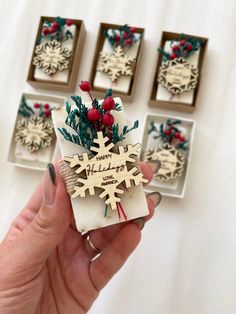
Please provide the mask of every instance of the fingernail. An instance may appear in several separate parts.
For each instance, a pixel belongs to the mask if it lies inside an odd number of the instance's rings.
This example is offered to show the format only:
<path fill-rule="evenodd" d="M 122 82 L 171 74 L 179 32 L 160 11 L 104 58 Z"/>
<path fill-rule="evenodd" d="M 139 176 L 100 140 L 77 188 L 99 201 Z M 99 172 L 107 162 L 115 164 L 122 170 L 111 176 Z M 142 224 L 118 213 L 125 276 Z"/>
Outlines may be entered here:
<path fill-rule="evenodd" d="M 147 163 L 151 168 L 153 172 L 153 173 L 157 173 L 158 169 L 159 170 L 161 164 L 162 163 L 158 160 L 154 161 L 148 161 Z"/>
<path fill-rule="evenodd" d="M 153 192 L 148 194 L 147 193 L 147 197 L 152 200 L 152 201 L 154 205 L 155 208 L 161 201 L 162 197 L 160 193 L 158 192 Z"/>
<path fill-rule="evenodd" d="M 44 201 L 46 205 L 52 205 L 54 202 L 56 190 L 56 175 L 54 166 L 52 163 L 48 163 L 43 182 L 43 195 Z"/>
<path fill-rule="evenodd" d="M 145 222 L 143 218 L 138 218 L 134 220 L 133 219 L 133 223 L 137 225 L 141 231 L 144 227 L 145 223 Z"/>

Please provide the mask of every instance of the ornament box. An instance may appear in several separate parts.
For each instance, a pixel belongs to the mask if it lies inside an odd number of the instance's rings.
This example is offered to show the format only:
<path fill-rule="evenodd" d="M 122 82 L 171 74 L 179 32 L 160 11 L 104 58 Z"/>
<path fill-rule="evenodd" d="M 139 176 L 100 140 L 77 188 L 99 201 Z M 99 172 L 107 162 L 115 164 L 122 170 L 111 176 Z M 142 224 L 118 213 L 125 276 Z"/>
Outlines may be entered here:
<path fill-rule="evenodd" d="M 70 26 L 73 37 L 68 40 L 64 42 L 62 47 L 66 46 L 71 52 L 68 69 L 61 71 L 57 71 L 54 75 L 49 75 L 45 73 L 40 69 L 36 67 L 33 63 L 35 55 L 35 50 L 37 45 L 38 39 L 41 33 L 42 28 L 45 21 L 52 22 L 56 19 L 52 17 L 41 16 L 32 54 L 27 79 L 28 83 L 36 88 L 40 88 L 53 90 L 65 92 L 70 92 L 74 91 L 77 79 L 78 72 L 79 66 L 81 59 L 85 37 L 85 28 L 83 20 L 71 19 L 70 20 L 72 24 Z"/>
<path fill-rule="evenodd" d="M 189 57 L 198 69 L 198 81 L 197 85 L 194 89 L 182 93 L 177 95 L 171 95 L 158 81 L 158 76 L 160 72 L 160 68 L 163 63 L 162 58 L 162 53 L 158 52 L 156 69 L 154 77 L 153 82 L 149 104 L 150 106 L 164 109 L 182 111 L 190 113 L 194 111 L 196 108 L 197 99 L 199 91 L 199 88 L 201 88 L 201 73 L 206 52 L 208 42 L 208 38 L 202 37 L 186 34 L 183 35 L 188 38 L 190 37 L 201 41 L 201 45 L 200 49 L 196 53 Z M 177 41 L 183 34 L 170 32 L 163 32 L 162 35 L 159 47 L 166 50 L 167 45 L 172 41 Z M 172 100 L 169 98 L 173 98 Z"/>
<path fill-rule="evenodd" d="M 58 153 L 57 140 L 53 129 L 51 135 L 52 140 L 49 146 L 45 147 L 41 147 L 38 151 L 34 152 L 28 151 L 25 146 L 20 143 L 16 142 L 16 135 L 18 131 L 17 127 L 18 123 L 22 118 L 18 110 L 17 114 L 9 148 L 7 160 L 8 162 L 20 167 L 44 171 L 48 163 L 53 161 Z M 64 98 L 60 97 L 56 97 L 47 95 L 32 94 L 24 93 L 21 98 L 20 103 L 22 103 L 23 96 L 25 98 L 26 102 L 29 107 L 34 108 L 34 103 L 40 103 L 49 104 L 51 108 L 55 108 L 60 107 L 64 105 Z M 51 123 L 52 129 L 53 127 L 51 116 L 48 121 Z"/>
<path fill-rule="evenodd" d="M 181 130 L 187 139 L 189 148 L 185 155 L 185 161 L 183 169 L 182 175 L 172 180 L 166 182 L 162 182 L 154 178 L 145 190 L 149 192 L 153 192 L 157 190 L 163 195 L 168 197 L 183 198 L 185 194 L 189 172 L 190 165 L 191 161 L 192 150 L 194 138 L 195 128 L 195 121 L 193 120 L 182 118 L 183 117 L 165 115 L 148 113 L 145 119 L 143 135 L 142 142 L 141 159 L 145 161 L 145 151 L 153 147 L 158 147 L 160 143 L 160 140 L 154 140 L 148 132 L 151 122 L 153 122 L 157 125 L 160 126 L 161 123 L 165 123 L 166 119 L 177 120 L 181 120 Z M 162 167 L 162 165 L 158 173 L 158 175 Z"/>
<path fill-rule="evenodd" d="M 90 74 L 90 80 L 93 92 L 95 96 L 99 98 L 103 97 L 104 93 L 107 89 L 112 88 L 114 97 L 121 96 L 123 101 L 131 102 L 134 96 L 135 87 L 137 82 L 140 63 L 143 48 L 144 40 L 144 28 L 135 27 L 135 36 L 139 36 L 140 40 L 135 43 L 128 51 L 127 53 L 130 57 L 134 57 L 135 61 L 132 63 L 131 68 L 133 75 L 131 76 L 121 76 L 116 80 L 118 81 L 113 83 L 107 74 L 108 73 L 102 73 L 97 70 L 98 65 L 101 64 L 101 59 L 100 52 L 112 53 L 113 48 L 109 46 L 109 42 L 107 38 L 105 38 L 104 33 L 105 30 L 118 30 L 121 26 L 121 25 L 105 23 L 101 23 L 99 29 L 98 33 L 96 46 L 91 69 Z"/>

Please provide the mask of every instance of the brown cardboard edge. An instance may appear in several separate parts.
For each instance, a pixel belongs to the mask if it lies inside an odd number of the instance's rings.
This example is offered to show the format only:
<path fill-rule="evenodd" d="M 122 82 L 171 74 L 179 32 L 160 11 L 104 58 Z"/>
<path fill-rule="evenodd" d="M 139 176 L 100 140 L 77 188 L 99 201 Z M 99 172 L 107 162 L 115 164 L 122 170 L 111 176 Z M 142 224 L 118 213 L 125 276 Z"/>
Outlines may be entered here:
<path fill-rule="evenodd" d="M 201 85 L 201 73 L 206 52 L 208 44 L 208 38 L 194 35 L 190 34 L 184 34 L 189 37 L 193 37 L 202 41 L 203 45 L 200 51 L 199 64 L 199 81 L 195 91 L 193 103 L 192 105 L 182 104 L 183 103 L 164 101 L 160 101 L 156 100 L 156 93 L 158 85 L 158 83 L 156 80 L 161 63 L 161 54 L 158 52 L 155 75 L 154 75 L 152 88 L 149 102 L 149 106 L 159 108 L 170 110 L 174 110 L 178 111 L 191 113 L 195 111 L 197 102 L 198 92 Z M 173 40 L 178 39 L 181 34 L 182 33 L 178 33 L 163 31 L 162 34 L 160 42 L 159 47 L 163 47 L 166 40 Z"/>
<path fill-rule="evenodd" d="M 83 20 L 71 19 L 72 23 L 77 24 L 77 38 L 75 42 L 74 40 L 74 45 L 72 51 L 72 62 L 70 67 L 70 71 L 69 78 L 67 83 L 56 82 L 44 81 L 39 81 L 35 80 L 33 76 L 35 67 L 32 63 L 33 61 L 35 48 L 38 36 L 39 36 L 42 25 L 44 20 L 53 21 L 55 17 L 40 16 L 40 19 L 37 33 L 31 58 L 27 78 L 27 82 L 31 85 L 36 88 L 48 89 L 53 90 L 65 92 L 70 92 L 74 91 L 77 79 L 78 71 L 79 66 L 83 49 L 83 43 L 85 39 L 85 33 L 86 33 L 84 24 Z"/>
<path fill-rule="evenodd" d="M 108 28 L 113 29 L 117 29 L 122 25 L 116 24 L 104 23 L 100 23 L 99 29 L 98 31 L 97 40 L 94 53 L 89 79 L 90 82 L 92 87 L 93 93 L 96 97 L 101 97 L 103 98 L 106 91 L 106 89 L 99 88 L 95 88 L 93 84 L 94 79 L 96 71 L 97 61 L 98 63 L 99 54 L 102 48 L 105 39 L 103 35 L 103 31 Z M 131 83 L 131 86 L 128 94 L 120 92 L 113 92 L 113 96 L 116 97 L 121 97 L 123 101 L 131 102 L 133 99 L 134 95 L 135 87 L 137 83 L 141 57 L 143 49 L 145 29 L 139 27 L 135 27 L 137 32 L 142 34 L 138 55 L 135 65 L 134 72 Z"/>

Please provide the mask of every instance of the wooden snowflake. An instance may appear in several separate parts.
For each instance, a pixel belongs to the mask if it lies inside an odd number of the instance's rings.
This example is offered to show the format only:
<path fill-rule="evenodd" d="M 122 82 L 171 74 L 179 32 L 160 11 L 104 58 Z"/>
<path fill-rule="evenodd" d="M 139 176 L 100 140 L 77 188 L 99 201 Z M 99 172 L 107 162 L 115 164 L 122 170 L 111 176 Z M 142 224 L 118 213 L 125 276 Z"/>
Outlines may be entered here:
<path fill-rule="evenodd" d="M 87 152 L 80 156 L 78 154 L 71 157 L 65 157 L 64 160 L 69 163 L 71 168 L 76 168 L 75 173 L 79 175 L 76 185 L 74 187 L 74 193 L 71 195 L 73 199 L 78 196 L 85 197 L 85 193 L 88 189 L 89 195 L 95 195 L 95 187 L 99 188 L 103 190 L 99 197 L 102 198 L 106 198 L 105 204 L 110 205 L 112 210 L 117 209 L 117 202 L 120 202 L 120 198 L 117 194 L 123 194 L 124 190 L 121 187 L 121 183 L 125 184 L 126 188 L 131 187 L 131 181 L 133 181 L 135 185 L 139 185 L 141 182 L 146 183 L 147 181 L 142 174 L 134 164 L 136 160 L 133 156 L 137 156 L 141 144 L 131 145 L 127 145 L 127 150 L 122 146 L 117 147 L 117 153 L 110 151 L 114 147 L 113 143 L 106 144 L 110 140 L 106 137 L 104 137 L 102 132 L 97 133 L 98 138 L 93 141 L 96 146 L 93 146 L 89 149 L 97 154 L 89 159 Z"/>
<path fill-rule="evenodd" d="M 173 95 L 175 95 L 195 89 L 198 83 L 199 70 L 191 64 L 184 58 L 181 57 L 167 62 L 165 62 L 161 65 L 160 70 L 158 77 L 158 82 L 165 88 Z"/>
<path fill-rule="evenodd" d="M 21 119 L 17 124 L 16 130 L 17 128 L 17 130 L 15 138 L 16 142 L 17 142 L 25 146 L 27 150 L 31 152 L 31 153 L 36 152 L 41 148 L 44 147 L 50 146 L 52 142 L 52 138 L 53 128 L 52 124 L 50 122 L 46 122 L 43 118 L 36 115 L 34 115 L 29 118 Z"/>
<path fill-rule="evenodd" d="M 71 55 L 71 51 L 66 48 L 63 48 L 61 43 L 56 40 L 52 40 L 54 41 L 43 43 L 41 44 L 36 46 L 35 51 L 36 56 L 34 57 L 33 62 L 34 65 L 39 68 L 45 73 L 49 75 L 55 74 L 58 71 L 63 71 L 69 68 L 69 61 L 68 59 Z"/>
<path fill-rule="evenodd" d="M 168 181 L 172 179 L 174 179 L 182 175 L 184 168 L 185 160 L 185 156 L 178 150 L 173 146 L 167 143 L 164 144 L 159 146 L 160 147 L 148 149 L 145 153 L 145 159 L 148 161 L 155 160 L 159 160 L 161 163 L 160 169 L 158 171 L 154 176 L 157 179 L 161 181 Z"/>
<path fill-rule="evenodd" d="M 121 75 L 130 76 L 134 75 L 133 74 L 131 69 L 131 65 L 135 60 L 135 58 L 130 57 L 125 54 L 123 49 L 119 46 L 117 46 L 112 53 L 103 52 L 103 51 L 100 53 L 101 57 L 101 63 L 97 70 L 108 74 L 110 77 L 112 82 L 116 81 Z"/>

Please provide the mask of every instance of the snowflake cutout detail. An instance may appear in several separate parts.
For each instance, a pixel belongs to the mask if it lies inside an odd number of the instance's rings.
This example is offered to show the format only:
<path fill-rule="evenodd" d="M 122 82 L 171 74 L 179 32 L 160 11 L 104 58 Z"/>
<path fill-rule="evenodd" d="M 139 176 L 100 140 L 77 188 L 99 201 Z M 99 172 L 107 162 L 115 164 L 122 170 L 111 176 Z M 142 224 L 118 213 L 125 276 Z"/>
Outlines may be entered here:
<path fill-rule="evenodd" d="M 66 48 L 63 48 L 61 43 L 56 40 L 52 40 L 54 41 L 44 43 L 36 46 L 35 51 L 35 55 L 36 55 L 33 60 L 33 65 L 34 65 L 39 68 L 45 73 L 49 75 L 53 75 L 54 74 L 58 71 L 63 71 L 69 68 L 69 61 L 68 59 L 71 55 L 71 51 Z"/>
<path fill-rule="evenodd" d="M 52 141 L 53 126 L 50 122 L 46 122 L 43 118 L 36 115 L 32 115 L 29 119 L 21 119 L 17 124 L 17 130 L 15 140 L 19 143 L 25 146 L 28 151 L 32 153 L 37 151 L 42 147 L 46 147 L 51 145 Z"/>
<path fill-rule="evenodd" d="M 64 161 L 68 162 L 71 168 L 76 168 L 75 172 L 78 176 L 77 181 L 74 187 L 74 193 L 70 196 L 73 198 L 80 196 L 81 197 L 85 197 L 85 193 L 88 189 L 89 195 L 95 195 L 95 187 L 99 188 L 103 190 L 99 197 L 102 198 L 106 198 L 105 204 L 110 205 L 112 210 L 117 209 L 117 205 L 120 201 L 118 194 L 122 194 L 125 192 L 119 186 L 123 183 L 127 188 L 131 187 L 131 182 L 134 182 L 134 185 L 138 185 L 142 182 L 146 184 L 147 180 L 143 178 L 143 175 L 134 164 L 136 160 L 132 157 L 138 156 L 139 152 L 140 144 L 132 145 L 127 145 L 127 150 L 122 146 L 117 147 L 117 153 L 110 151 L 115 145 L 112 143 L 106 144 L 110 140 L 106 137 L 103 137 L 103 132 L 98 132 L 97 137 L 94 141 L 95 146 L 93 146 L 89 149 L 97 154 L 89 159 L 88 153 L 83 153 L 81 156 L 77 155 L 70 157 L 64 157 Z"/>
<path fill-rule="evenodd" d="M 119 77 L 123 75 L 128 76 L 132 76 L 133 74 L 132 70 L 131 69 L 131 65 L 135 60 L 135 58 L 130 57 L 125 54 L 123 49 L 119 46 L 117 46 L 112 53 L 103 52 L 103 51 L 100 53 L 101 57 L 101 63 L 97 70 L 106 73 L 110 76 L 112 82 L 116 81 Z"/>
<path fill-rule="evenodd" d="M 159 160 L 161 163 L 160 169 L 154 175 L 155 178 L 163 182 L 175 179 L 180 176 L 181 176 L 184 170 L 185 158 L 186 157 L 173 146 L 167 143 L 165 143 L 156 148 L 152 148 L 148 149 L 145 153 L 145 160 L 150 161 L 155 160 Z"/>

